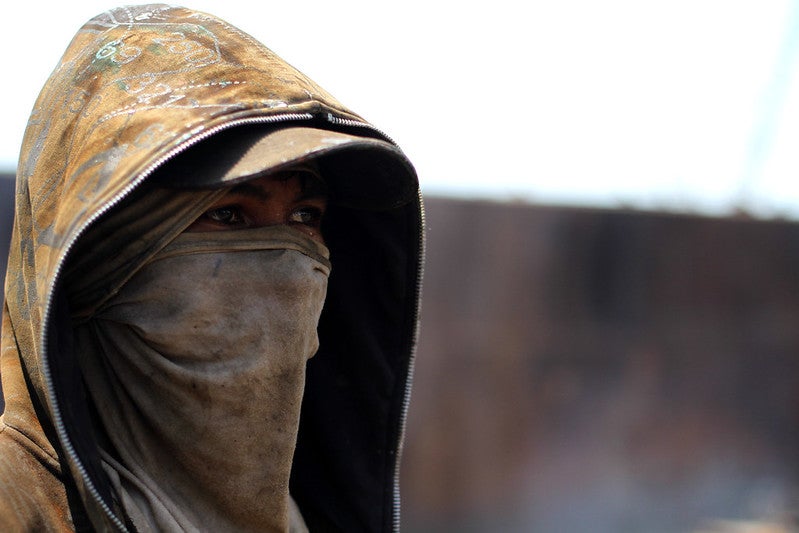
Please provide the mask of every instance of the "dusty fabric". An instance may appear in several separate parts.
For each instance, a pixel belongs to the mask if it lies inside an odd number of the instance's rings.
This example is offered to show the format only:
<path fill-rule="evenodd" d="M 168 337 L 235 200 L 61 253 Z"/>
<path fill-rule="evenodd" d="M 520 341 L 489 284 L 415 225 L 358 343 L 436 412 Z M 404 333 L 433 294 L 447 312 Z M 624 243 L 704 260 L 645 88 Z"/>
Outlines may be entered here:
<path fill-rule="evenodd" d="M 326 248 L 285 225 L 257 229 L 208 233 L 184 233 L 148 261 L 90 320 L 76 329 L 76 349 L 89 391 L 120 464 L 106 461 L 132 521 L 141 531 L 287 531 L 289 521 L 289 480 L 305 380 L 305 365 L 318 348 L 317 325 L 325 296 L 329 266 Z"/>
<path fill-rule="evenodd" d="M 410 163 L 391 140 L 252 37 L 213 16 L 174 6 L 146 5 L 113 9 L 88 21 L 76 34 L 36 100 L 25 132 L 18 165 L 15 216 L 5 288 L 0 366 L 6 408 L 0 420 L 0 531 L 131 531 L 137 529 L 125 512 L 118 472 L 107 464 L 120 458 L 97 421 L 99 412 L 87 383 L 75 328 L 85 326 L 181 228 L 220 191 L 210 191 L 199 201 L 175 207 L 180 224 L 156 215 L 178 196 L 152 194 L 155 180 L 166 192 L 170 185 L 207 187 L 209 183 L 181 173 L 161 173 L 191 148 L 210 155 L 217 139 L 235 147 L 240 132 L 299 126 L 380 140 L 374 150 L 332 153 L 318 159 L 320 173 L 336 182 L 330 189 L 352 195 L 368 190 L 354 205 L 336 204 L 329 209 L 324 229 L 333 268 L 319 324 L 319 352 L 309 361 L 289 485 L 291 494 L 311 531 L 392 531 L 399 525 L 399 468 L 418 324 L 423 250 L 423 214 L 416 176 Z M 226 161 L 214 156 L 203 169 L 222 172 Z M 376 194 L 388 191 L 391 201 L 369 204 Z"/>
<path fill-rule="evenodd" d="M 64 277 L 72 320 L 77 323 L 91 316 L 132 276 L 159 251 L 178 236 L 219 198 L 225 194 L 225 189 L 200 191 L 184 191 L 150 187 L 128 199 L 105 217 L 102 224 L 91 227 L 76 246 L 70 262 L 64 268 Z"/>

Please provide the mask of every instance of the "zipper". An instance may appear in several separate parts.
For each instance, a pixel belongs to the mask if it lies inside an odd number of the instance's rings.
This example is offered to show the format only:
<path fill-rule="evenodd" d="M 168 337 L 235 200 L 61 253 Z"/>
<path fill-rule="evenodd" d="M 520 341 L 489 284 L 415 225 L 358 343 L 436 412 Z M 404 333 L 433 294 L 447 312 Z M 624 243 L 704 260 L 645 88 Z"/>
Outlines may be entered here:
<path fill-rule="evenodd" d="M 417 347 L 419 338 L 422 289 L 426 243 L 426 218 L 421 190 L 418 190 L 418 196 L 420 211 L 418 242 L 419 249 L 415 291 L 415 307 L 413 319 L 414 327 L 411 338 L 412 344 L 403 399 L 401 409 L 399 432 L 395 458 L 393 488 L 394 493 L 393 508 L 393 532 L 399 533 L 401 524 L 400 468 L 406 432 L 407 418 L 410 402 L 413 382 Z"/>
<path fill-rule="evenodd" d="M 219 132 L 235 126 L 250 124 L 266 124 L 286 122 L 312 120 L 314 115 L 308 113 L 289 114 L 240 118 L 218 125 L 188 139 L 159 158 L 140 173 L 121 191 L 113 198 L 107 202 L 88 219 L 66 244 L 58 260 L 48 288 L 48 296 L 44 308 L 40 341 L 43 350 L 42 365 L 42 372 L 47 393 L 52 401 L 52 416 L 54 425 L 65 454 L 74 463 L 89 494 L 100 506 L 106 516 L 120 532 L 128 532 L 127 528 L 121 519 L 115 515 L 107 502 L 103 500 L 81 461 L 68 437 L 54 388 L 47 352 L 48 327 L 55 289 L 66 259 L 76 242 L 91 225 L 125 198 L 158 168 L 187 149 Z"/>
<path fill-rule="evenodd" d="M 44 310 L 40 340 L 43 349 L 42 372 L 47 393 L 52 399 L 52 413 L 54 426 L 67 457 L 73 461 L 89 494 L 98 503 L 108 519 L 122 532 L 129 531 L 121 519 L 114 514 L 107 502 L 103 500 L 68 438 L 55 393 L 46 348 L 49 319 L 55 287 L 66 259 L 76 242 L 91 225 L 125 198 L 160 166 L 196 144 L 228 128 L 250 124 L 272 124 L 286 122 L 313 120 L 314 116 L 310 113 L 250 117 L 235 119 L 207 130 L 188 139 L 159 158 L 133 179 L 126 187 L 94 213 L 72 237 L 64 248 L 59 258 L 48 288 L 48 296 Z M 409 358 L 407 377 L 401 407 L 398 438 L 395 444 L 395 457 L 393 477 L 393 497 L 392 524 L 394 532 L 399 532 L 401 523 L 401 504 L 399 478 L 402 452 L 406 429 L 419 331 L 419 325 L 425 245 L 425 216 L 421 193 L 419 191 L 420 219 L 418 263 L 415 292 L 416 301 L 413 319 L 414 329 L 411 335 L 412 348 Z M 326 120 L 335 126 L 367 129 L 377 134 L 390 143 L 397 146 L 396 142 L 381 130 L 367 123 L 351 119 L 346 119 L 327 113 Z"/>
<path fill-rule="evenodd" d="M 395 146 L 398 146 L 395 141 L 381 130 L 370 124 L 352 119 L 346 119 L 336 116 L 329 112 L 326 117 L 331 124 L 342 127 L 349 127 L 354 128 L 367 129 L 379 135 L 386 141 Z"/>
<path fill-rule="evenodd" d="M 420 226 L 418 238 L 419 253 L 417 257 L 418 265 L 416 276 L 415 296 L 416 300 L 413 320 L 414 328 L 411 334 L 411 350 L 401 407 L 398 437 L 394 445 L 395 457 L 394 461 L 393 482 L 392 530 L 396 533 L 400 532 L 401 520 L 400 469 L 406 431 L 407 415 L 409 409 L 413 380 L 417 346 L 419 337 L 422 287 L 426 241 L 425 231 L 426 223 L 422 194 L 419 189 L 418 196 L 420 211 Z M 327 113 L 327 119 L 331 124 L 341 127 L 367 129 L 377 134 L 393 145 L 398 146 L 394 140 L 382 131 L 370 124 L 352 119 L 346 119 Z"/>

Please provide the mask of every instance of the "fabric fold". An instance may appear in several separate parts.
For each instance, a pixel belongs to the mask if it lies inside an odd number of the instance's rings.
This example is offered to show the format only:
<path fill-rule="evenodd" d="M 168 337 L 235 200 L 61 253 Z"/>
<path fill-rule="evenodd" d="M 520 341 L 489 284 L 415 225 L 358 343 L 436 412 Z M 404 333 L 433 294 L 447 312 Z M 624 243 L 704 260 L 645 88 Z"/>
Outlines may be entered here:
<path fill-rule="evenodd" d="M 144 530 L 283 531 L 302 526 L 289 494 L 289 481 L 305 382 L 306 361 L 318 350 L 317 326 L 325 297 L 330 267 L 327 248 L 298 231 L 282 225 L 248 230 L 182 234 L 147 261 L 93 316 L 75 328 L 76 348 L 88 391 L 96 407 L 98 428 L 107 436 L 110 449 L 104 451 L 104 466 L 128 516 Z"/>

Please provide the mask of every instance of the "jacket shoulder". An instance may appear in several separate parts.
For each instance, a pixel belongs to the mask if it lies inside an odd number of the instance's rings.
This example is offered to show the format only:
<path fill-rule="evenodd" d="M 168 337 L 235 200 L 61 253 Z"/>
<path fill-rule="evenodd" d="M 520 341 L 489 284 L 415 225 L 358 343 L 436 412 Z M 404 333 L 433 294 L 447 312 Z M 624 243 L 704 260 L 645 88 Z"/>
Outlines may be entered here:
<path fill-rule="evenodd" d="M 19 432 L 8 425 L 0 417 L 0 531 L 19 532 L 49 531 L 48 532 L 74 531 L 66 490 L 57 462 Z"/>

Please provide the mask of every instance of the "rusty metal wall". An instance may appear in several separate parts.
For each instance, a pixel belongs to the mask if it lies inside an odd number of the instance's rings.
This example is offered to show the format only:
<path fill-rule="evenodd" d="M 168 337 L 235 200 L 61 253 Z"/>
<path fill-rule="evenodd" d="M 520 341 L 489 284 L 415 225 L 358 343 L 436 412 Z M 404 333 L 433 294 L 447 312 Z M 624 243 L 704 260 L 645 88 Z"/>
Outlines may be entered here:
<path fill-rule="evenodd" d="M 678 532 L 731 530 L 753 520 L 785 528 L 796 505 L 799 410 L 799 225 L 789 223 L 500 204 L 428 198 L 429 255 L 423 303 L 423 322 L 403 473 L 406 531 Z"/>
<path fill-rule="evenodd" d="M 5 280 L 6 261 L 8 253 L 11 226 L 13 221 L 14 178 L 13 174 L 7 174 L 0 173 L 0 279 Z M 4 283 L 0 285 L 0 296 L 3 296 Z"/>

